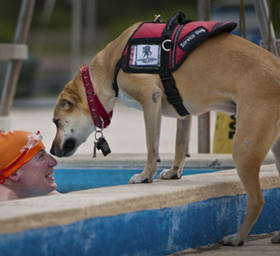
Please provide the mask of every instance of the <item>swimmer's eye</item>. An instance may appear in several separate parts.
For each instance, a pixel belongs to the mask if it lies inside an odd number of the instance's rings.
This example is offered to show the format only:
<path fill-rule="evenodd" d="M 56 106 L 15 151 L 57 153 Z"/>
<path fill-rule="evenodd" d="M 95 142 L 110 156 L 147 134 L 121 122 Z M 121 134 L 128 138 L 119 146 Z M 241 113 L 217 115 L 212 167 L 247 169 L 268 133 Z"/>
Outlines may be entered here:
<path fill-rule="evenodd" d="M 44 158 L 45 153 L 43 151 L 39 153 L 36 158 L 38 160 L 43 160 Z"/>

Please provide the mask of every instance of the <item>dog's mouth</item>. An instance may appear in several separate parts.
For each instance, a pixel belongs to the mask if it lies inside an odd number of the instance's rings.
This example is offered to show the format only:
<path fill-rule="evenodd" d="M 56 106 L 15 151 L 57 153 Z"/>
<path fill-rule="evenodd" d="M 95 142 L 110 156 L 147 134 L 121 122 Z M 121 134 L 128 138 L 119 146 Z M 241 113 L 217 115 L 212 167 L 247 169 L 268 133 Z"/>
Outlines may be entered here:
<path fill-rule="evenodd" d="M 55 146 L 54 142 L 51 148 L 50 153 L 56 156 L 61 157 L 65 157 L 70 156 L 75 152 L 76 146 L 77 144 L 75 139 L 73 138 L 68 138 L 64 143 L 62 149 L 60 149 L 56 144 Z"/>
<path fill-rule="evenodd" d="M 74 138 L 70 138 L 68 139 L 67 139 L 63 146 L 64 155 L 66 156 L 73 151 L 74 151 L 74 150 L 76 146 L 76 140 Z"/>

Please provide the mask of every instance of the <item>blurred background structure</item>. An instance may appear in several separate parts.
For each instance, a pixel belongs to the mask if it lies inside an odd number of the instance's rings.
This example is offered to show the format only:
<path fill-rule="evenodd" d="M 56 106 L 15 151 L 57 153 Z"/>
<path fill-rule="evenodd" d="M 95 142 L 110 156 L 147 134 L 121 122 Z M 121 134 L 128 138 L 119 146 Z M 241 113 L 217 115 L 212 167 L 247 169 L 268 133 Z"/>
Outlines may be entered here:
<path fill-rule="evenodd" d="M 234 33 L 246 35 L 247 39 L 259 45 L 262 39 L 265 46 L 273 45 L 273 42 L 267 42 L 274 36 L 279 38 L 280 30 L 280 0 L 190 0 L 186 1 L 176 0 L 171 1 L 165 0 L 156 0 L 152 1 L 146 0 L 136 1 L 124 0 L 120 1 L 112 0 L 103 1 L 99 0 L 31 0 L 29 5 L 34 1 L 34 6 L 29 6 L 32 13 L 28 12 L 32 21 L 26 42 L 28 46 L 28 58 L 22 62 L 22 67 L 17 85 L 13 110 L 21 110 L 26 107 L 35 110 L 46 108 L 50 113 L 55 99 L 66 83 L 79 69 L 81 64 L 88 63 L 91 58 L 108 43 L 115 38 L 126 28 L 136 22 L 153 20 L 154 14 L 161 14 L 162 19 L 166 21 L 171 16 L 178 10 L 185 12 L 188 19 L 206 19 L 241 22 L 241 26 L 236 29 Z M 0 10 L 0 44 L 16 42 L 25 44 L 24 38 L 17 38 L 18 31 L 16 31 L 18 19 L 24 0 L 3 1 Z M 11 62 L 0 60 L 0 91 L 2 99 L 0 103 L 3 109 L 3 89 L 6 76 Z M 255 4 L 265 2 L 271 12 L 267 17 L 263 17 L 261 22 L 259 17 L 266 15 L 261 4 Z M 23 49 L 17 58 L 24 59 L 27 55 L 27 50 Z M 264 21 L 265 19 L 273 21 L 274 30 L 269 29 L 269 24 Z M 13 124 L 12 129 L 21 129 L 16 122 L 17 128 Z M 206 122 L 212 130 L 214 125 L 210 125 L 206 117 Z M 175 137 L 175 127 L 170 136 Z M 244 3 L 244 8 L 240 9 L 240 3 Z M 208 5 L 209 11 L 202 8 Z M 47 125 L 52 126 L 50 119 Z M 240 16 L 243 10 L 244 15 Z M 176 123 L 173 119 L 174 127 Z M 35 124 L 33 129 L 37 129 Z M 210 144 L 205 146 L 210 148 Z M 174 151 L 172 146 L 170 151 Z"/>

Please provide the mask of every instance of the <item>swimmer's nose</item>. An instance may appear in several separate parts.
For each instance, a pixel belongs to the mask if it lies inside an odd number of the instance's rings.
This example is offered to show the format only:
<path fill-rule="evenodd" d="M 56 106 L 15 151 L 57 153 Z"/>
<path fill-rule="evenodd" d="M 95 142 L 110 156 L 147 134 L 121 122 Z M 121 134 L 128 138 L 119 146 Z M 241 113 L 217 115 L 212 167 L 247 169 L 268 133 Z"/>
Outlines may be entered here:
<path fill-rule="evenodd" d="M 57 160 L 53 157 L 50 155 L 49 156 L 49 160 L 50 158 L 49 164 L 52 168 L 53 167 L 57 165 Z"/>

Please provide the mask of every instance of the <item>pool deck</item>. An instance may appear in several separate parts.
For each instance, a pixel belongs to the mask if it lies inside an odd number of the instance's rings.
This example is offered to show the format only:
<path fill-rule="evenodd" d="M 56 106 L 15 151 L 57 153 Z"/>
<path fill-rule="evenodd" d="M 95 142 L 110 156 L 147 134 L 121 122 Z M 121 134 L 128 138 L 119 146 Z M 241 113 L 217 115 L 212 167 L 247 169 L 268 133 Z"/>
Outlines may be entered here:
<path fill-rule="evenodd" d="M 272 244 L 270 240 L 273 234 L 269 234 L 255 235 L 251 235 L 245 245 L 241 247 L 227 247 L 217 244 L 203 247 L 196 249 L 189 249 L 175 253 L 169 256 L 194 256 L 198 255 L 207 256 L 253 256 L 279 256 L 280 244 Z M 110 157 L 104 158 L 100 155 L 95 159 L 90 159 L 91 155 L 85 154 L 81 155 L 77 155 L 68 160 L 62 159 L 59 163 L 59 167 L 64 168 L 76 166 L 78 168 L 77 163 L 82 163 L 85 168 L 92 166 L 99 167 L 116 167 L 116 163 L 120 167 L 142 167 L 145 159 L 146 155 L 142 154 L 116 154 Z M 193 154 L 191 157 L 186 159 L 186 168 L 234 168 L 234 163 L 230 155 L 219 154 Z M 173 154 L 161 154 L 161 161 L 158 165 L 159 168 L 165 168 L 171 165 Z M 274 161 L 272 154 L 269 154 L 263 164 L 272 164 Z M 273 169 L 275 165 L 271 165 L 269 168 Z"/>
<path fill-rule="evenodd" d="M 270 241 L 272 234 L 265 234 L 261 235 L 251 236 L 248 243 L 241 247 L 230 247 L 219 245 L 218 244 L 200 248 L 198 249 L 191 249 L 183 251 L 170 255 L 171 256 L 195 256 L 199 255 L 204 256 L 279 256 L 280 246 L 279 244 L 272 244 Z"/>
<path fill-rule="evenodd" d="M 92 158 L 92 154 L 77 154 L 69 158 L 64 158 L 58 159 L 58 164 L 57 168 L 123 168 L 143 168 L 146 160 L 146 154 L 124 153 L 116 153 L 103 157 L 100 153 L 96 158 Z M 231 169 L 235 168 L 235 165 L 231 155 L 227 154 L 191 154 L 191 156 L 186 158 L 185 168 L 224 169 Z M 159 155 L 161 160 L 158 164 L 158 168 L 170 168 L 174 157 L 174 154 L 164 153 Z M 273 164 L 274 160 L 272 154 L 268 154 L 266 158 L 263 163 L 264 165 Z"/>

